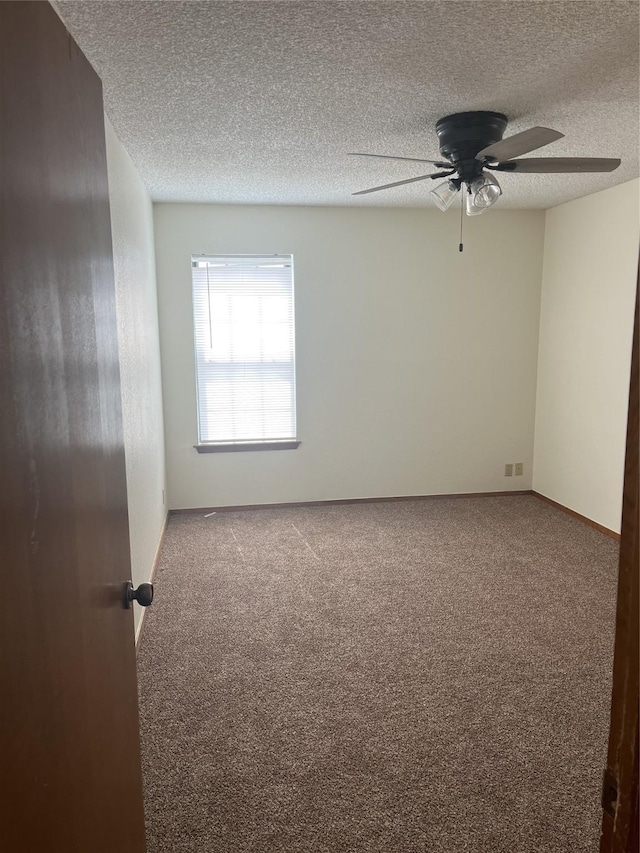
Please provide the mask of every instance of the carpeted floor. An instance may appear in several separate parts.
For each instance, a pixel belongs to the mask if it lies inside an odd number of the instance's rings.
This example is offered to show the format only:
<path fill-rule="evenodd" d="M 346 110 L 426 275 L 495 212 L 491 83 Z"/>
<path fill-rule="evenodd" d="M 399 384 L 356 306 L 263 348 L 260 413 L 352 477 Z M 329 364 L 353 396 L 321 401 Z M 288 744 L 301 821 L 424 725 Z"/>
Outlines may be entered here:
<path fill-rule="evenodd" d="M 557 853 L 596 853 L 598 848 L 600 780 L 605 760 L 615 611 L 617 543 L 531 496 L 420 501 L 255 511 L 172 516 L 156 580 L 156 601 L 148 613 L 138 658 L 143 761 L 149 853 Z"/>

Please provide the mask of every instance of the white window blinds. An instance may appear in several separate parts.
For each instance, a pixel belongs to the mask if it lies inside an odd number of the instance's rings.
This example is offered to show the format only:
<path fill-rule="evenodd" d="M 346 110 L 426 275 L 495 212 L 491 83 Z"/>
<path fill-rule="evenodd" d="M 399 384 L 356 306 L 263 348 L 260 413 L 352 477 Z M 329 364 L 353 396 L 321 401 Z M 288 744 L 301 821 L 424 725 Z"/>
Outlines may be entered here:
<path fill-rule="evenodd" d="M 289 441 L 296 438 L 293 273 L 292 255 L 278 256 L 192 256 L 192 274 L 198 405 L 199 444 Z"/>

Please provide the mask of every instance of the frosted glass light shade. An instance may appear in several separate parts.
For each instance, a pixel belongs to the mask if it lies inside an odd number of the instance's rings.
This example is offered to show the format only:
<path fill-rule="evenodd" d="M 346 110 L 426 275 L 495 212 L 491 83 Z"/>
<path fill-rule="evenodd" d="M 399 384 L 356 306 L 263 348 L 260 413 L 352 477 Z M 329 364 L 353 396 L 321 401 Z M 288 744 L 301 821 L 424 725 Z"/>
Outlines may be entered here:
<path fill-rule="evenodd" d="M 459 192 L 459 188 L 453 182 L 448 180 L 439 185 L 434 189 L 430 191 L 430 194 L 434 203 L 441 211 L 446 212 Z"/>

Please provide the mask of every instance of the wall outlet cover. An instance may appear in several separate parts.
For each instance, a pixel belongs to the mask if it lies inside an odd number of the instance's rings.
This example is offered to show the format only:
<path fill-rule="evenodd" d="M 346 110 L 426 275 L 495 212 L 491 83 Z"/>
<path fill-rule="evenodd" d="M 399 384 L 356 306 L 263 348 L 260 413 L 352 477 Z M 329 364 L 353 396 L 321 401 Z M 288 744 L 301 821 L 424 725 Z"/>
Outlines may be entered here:
<path fill-rule="evenodd" d="M 505 476 L 513 476 L 513 464 L 505 464 Z"/>

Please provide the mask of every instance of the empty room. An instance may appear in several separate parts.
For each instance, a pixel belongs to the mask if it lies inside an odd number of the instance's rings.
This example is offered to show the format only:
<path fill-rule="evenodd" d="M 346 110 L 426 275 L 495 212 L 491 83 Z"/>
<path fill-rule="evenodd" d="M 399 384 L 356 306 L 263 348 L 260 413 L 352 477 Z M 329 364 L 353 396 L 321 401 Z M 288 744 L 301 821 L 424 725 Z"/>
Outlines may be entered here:
<path fill-rule="evenodd" d="M 3 587 L 1 625 L 2 853 L 628 853 L 638 850 L 638 261 L 640 238 L 640 31 L 638 2 L 291 0 L 37 0 L 0 3 L 2 164 L 1 443 Z"/>

